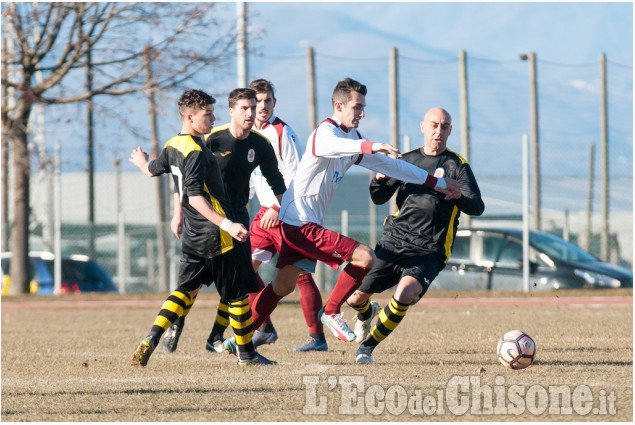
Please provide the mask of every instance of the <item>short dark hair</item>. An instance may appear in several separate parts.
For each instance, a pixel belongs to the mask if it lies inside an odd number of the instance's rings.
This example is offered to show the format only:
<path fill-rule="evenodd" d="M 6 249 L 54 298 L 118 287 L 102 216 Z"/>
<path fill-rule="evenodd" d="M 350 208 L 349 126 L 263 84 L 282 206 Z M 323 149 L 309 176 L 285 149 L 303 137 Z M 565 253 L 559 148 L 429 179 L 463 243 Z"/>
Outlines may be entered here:
<path fill-rule="evenodd" d="M 339 82 L 338 82 L 333 92 L 332 99 L 333 106 L 337 100 L 343 103 L 348 102 L 352 97 L 351 93 L 356 92 L 360 94 L 365 96 L 367 94 L 367 90 L 366 86 L 355 80 L 350 78 L 346 78 Z"/>
<path fill-rule="evenodd" d="M 205 109 L 208 105 L 216 103 L 216 99 L 212 96 L 201 90 L 194 89 L 183 92 L 178 101 L 179 110 L 180 116 L 186 115 L 190 111 L 195 111 Z"/>
<path fill-rule="evenodd" d="M 253 89 L 249 88 L 236 88 L 229 93 L 228 100 L 228 104 L 230 108 L 233 108 L 238 100 L 247 99 L 252 99 L 257 100 L 256 93 Z"/>
<path fill-rule="evenodd" d="M 254 90 L 256 93 L 260 93 L 271 92 L 273 98 L 275 99 L 275 96 L 273 84 L 269 81 L 264 79 L 258 79 L 254 80 L 250 83 L 249 88 Z"/>

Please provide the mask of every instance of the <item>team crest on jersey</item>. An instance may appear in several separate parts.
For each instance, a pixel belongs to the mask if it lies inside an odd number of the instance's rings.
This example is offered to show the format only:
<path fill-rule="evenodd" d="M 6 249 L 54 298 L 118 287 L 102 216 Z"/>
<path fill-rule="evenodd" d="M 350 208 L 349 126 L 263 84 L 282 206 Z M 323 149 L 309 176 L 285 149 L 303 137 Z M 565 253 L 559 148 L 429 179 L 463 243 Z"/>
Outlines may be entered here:
<path fill-rule="evenodd" d="M 248 154 L 247 158 L 250 163 L 254 161 L 255 159 L 255 153 L 254 149 L 250 149 L 248 152 Z"/>
<path fill-rule="evenodd" d="M 434 177 L 439 178 L 445 177 L 444 176 L 444 169 L 442 168 L 437 168 L 434 173 Z"/>

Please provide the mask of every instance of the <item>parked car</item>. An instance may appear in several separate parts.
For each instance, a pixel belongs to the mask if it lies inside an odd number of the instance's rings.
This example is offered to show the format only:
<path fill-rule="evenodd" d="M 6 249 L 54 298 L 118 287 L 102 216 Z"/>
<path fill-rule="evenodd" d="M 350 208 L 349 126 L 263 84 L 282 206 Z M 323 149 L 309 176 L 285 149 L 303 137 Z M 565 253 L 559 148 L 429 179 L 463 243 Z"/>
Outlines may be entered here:
<path fill-rule="evenodd" d="M 98 263 L 83 255 L 62 256 L 62 272 L 61 293 L 108 292 L 119 292 L 108 272 Z M 29 252 L 29 259 L 31 268 L 29 272 L 31 277 L 30 292 L 40 294 L 53 294 L 54 278 L 54 254 L 47 252 Z M 11 253 L 3 253 L 1 258 L 2 280 L 2 294 L 7 294 L 9 290 L 9 277 Z"/>
<path fill-rule="evenodd" d="M 471 228 L 458 230 L 454 243 L 452 255 L 445 268 L 434 281 L 433 288 L 443 290 L 503 290 L 523 291 L 523 269 L 522 230 L 511 228 Z M 537 231 L 529 231 L 529 259 L 530 265 L 529 282 L 530 290 L 546 290 L 572 288 L 608 288 L 633 287 L 633 272 L 625 268 L 604 262 L 573 244 L 551 234 Z"/>

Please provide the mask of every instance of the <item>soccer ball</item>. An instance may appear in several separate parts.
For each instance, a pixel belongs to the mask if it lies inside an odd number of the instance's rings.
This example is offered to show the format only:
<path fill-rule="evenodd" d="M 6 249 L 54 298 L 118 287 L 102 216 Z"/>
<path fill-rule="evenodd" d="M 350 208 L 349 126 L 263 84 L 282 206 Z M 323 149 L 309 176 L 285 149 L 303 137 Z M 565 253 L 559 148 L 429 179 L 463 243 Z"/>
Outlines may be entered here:
<path fill-rule="evenodd" d="M 501 364 L 510 369 L 523 369 L 529 366 L 533 363 L 536 352 L 536 344 L 532 337 L 520 330 L 513 330 L 506 333 L 500 340 L 497 347 L 497 355 Z"/>

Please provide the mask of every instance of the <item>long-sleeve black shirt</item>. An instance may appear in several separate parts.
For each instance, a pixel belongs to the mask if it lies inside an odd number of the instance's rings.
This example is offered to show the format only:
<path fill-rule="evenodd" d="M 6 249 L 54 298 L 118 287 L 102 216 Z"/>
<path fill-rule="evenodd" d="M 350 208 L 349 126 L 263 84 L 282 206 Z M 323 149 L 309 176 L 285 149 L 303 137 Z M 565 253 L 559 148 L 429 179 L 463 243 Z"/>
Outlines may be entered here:
<path fill-rule="evenodd" d="M 232 209 L 234 211 L 245 209 L 249 200 L 249 182 L 252 171 L 259 166 L 263 175 L 269 184 L 274 194 L 279 195 L 283 194 L 286 189 L 284 179 L 278 168 L 278 163 L 275 152 L 267 138 L 256 131 L 252 129 L 247 139 L 239 140 L 231 135 L 228 124 L 213 129 L 206 139 L 206 143 L 216 157 L 221 170 L 222 176 Z"/>
<path fill-rule="evenodd" d="M 459 155 L 447 149 L 438 156 L 429 156 L 423 153 L 423 147 L 404 154 L 402 159 L 426 170 L 430 175 L 455 179 L 462 183 L 461 198 L 446 201 L 444 195 L 425 186 L 407 183 L 394 179 L 372 180 L 370 186 L 371 198 L 375 204 L 382 204 L 388 201 L 397 190 L 396 202 L 398 209 L 397 214 L 386 217 L 381 243 L 392 246 L 397 252 L 412 253 L 428 252 L 438 254 L 447 262 L 450 256 L 461 212 L 469 215 L 478 216 L 484 212 L 484 205 L 476 179 L 468 163 Z"/>
<path fill-rule="evenodd" d="M 229 205 L 218 164 L 214 155 L 205 145 L 201 139 L 187 134 L 180 134 L 168 140 L 158 158 L 149 162 L 149 171 L 155 176 L 171 172 L 175 186 L 175 190 L 179 194 L 183 212 L 182 246 L 183 252 L 194 254 L 201 257 L 210 258 L 221 254 L 233 248 L 234 244 L 230 235 L 226 232 L 222 232 L 217 226 L 202 215 L 189 203 L 189 196 L 201 196 L 205 198 L 216 212 L 225 217 L 231 217 L 228 213 Z"/>

